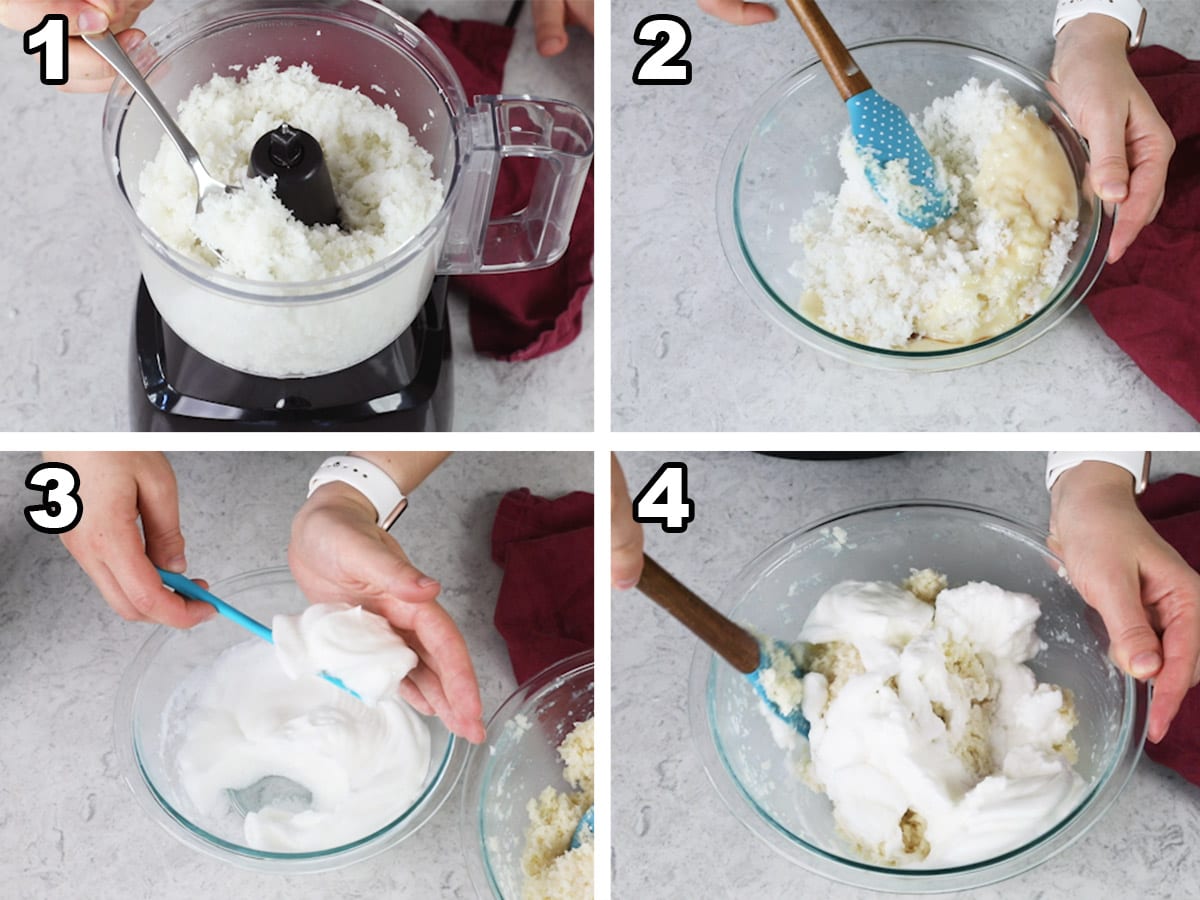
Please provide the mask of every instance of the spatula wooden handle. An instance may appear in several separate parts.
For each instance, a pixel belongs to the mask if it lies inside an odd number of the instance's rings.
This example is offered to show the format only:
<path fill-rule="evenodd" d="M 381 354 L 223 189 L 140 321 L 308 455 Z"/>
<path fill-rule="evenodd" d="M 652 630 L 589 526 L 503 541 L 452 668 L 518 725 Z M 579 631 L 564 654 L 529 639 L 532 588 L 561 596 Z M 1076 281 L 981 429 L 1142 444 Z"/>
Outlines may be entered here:
<path fill-rule="evenodd" d="M 789 6 L 803 28 L 823 63 L 843 100 L 848 99 L 871 88 L 871 83 L 859 67 L 814 0 L 787 0 Z"/>
<path fill-rule="evenodd" d="M 760 660 L 759 644 L 755 637 L 706 603 L 647 555 L 638 587 L 642 592 L 672 615 L 740 672 L 747 674 L 757 670 Z"/>

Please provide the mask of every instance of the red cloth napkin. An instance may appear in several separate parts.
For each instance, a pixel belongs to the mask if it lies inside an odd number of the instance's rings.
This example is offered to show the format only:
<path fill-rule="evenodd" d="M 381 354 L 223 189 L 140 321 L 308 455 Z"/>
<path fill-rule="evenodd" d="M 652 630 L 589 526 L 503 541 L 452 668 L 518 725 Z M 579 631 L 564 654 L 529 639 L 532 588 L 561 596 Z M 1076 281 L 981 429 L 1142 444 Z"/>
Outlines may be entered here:
<path fill-rule="evenodd" d="M 563 258 L 552 266 L 537 271 L 491 275 L 458 276 L 455 283 L 468 294 L 470 327 L 475 351 L 506 361 L 528 360 L 552 352 L 570 344 L 581 332 L 583 303 L 592 284 L 594 205 L 592 176 L 590 172 L 571 231 L 569 248 Z M 426 11 L 416 25 L 437 44 L 457 71 L 470 101 L 477 95 L 500 94 L 506 60 L 513 37 L 512 29 L 489 23 L 466 20 L 456 22 Z M 492 215 L 506 214 L 522 209 L 529 199 L 531 166 L 521 164 L 525 160 L 510 160 L 501 166 Z"/>
<path fill-rule="evenodd" d="M 519 685 L 556 661 L 594 647 L 593 538 L 593 494 L 577 491 L 554 500 L 539 497 L 524 488 L 507 493 L 499 505 L 492 532 L 492 557 L 505 570 L 495 613 L 495 625 L 507 643 L 514 674 Z"/>
<path fill-rule="evenodd" d="M 1139 500 L 1139 505 L 1156 530 L 1194 568 L 1200 570 L 1200 477 L 1179 474 L 1150 485 Z M 1200 686 L 1187 693 L 1166 737 L 1157 744 L 1146 741 L 1145 750 L 1149 758 L 1174 770 L 1192 783 L 1200 785 Z"/>
<path fill-rule="evenodd" d="M 1147 226 L 1119 262 L 1105 268 L 1086 302 L 1102 328 L 1165 393 L 1200 420 L 1200 208 L 1200 64 L 1160 46 L 1140 48 L 1131 55 L 1131 64 L 1175 136 L 1177 146 L 1169 168 L 1164 203 L 1156 219 Z"/>

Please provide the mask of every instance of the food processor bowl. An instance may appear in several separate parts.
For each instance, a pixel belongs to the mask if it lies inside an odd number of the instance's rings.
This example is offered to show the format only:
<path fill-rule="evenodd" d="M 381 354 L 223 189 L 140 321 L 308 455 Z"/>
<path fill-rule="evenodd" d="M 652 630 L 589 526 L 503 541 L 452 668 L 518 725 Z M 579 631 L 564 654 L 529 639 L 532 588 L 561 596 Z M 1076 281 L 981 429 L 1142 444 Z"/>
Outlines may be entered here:
<path fill-rule="evenodd" d="M 308 62 L 320 80 L 354 89 L 377 104 L 391 106 L 419 144 L 433 156 L 433 173 L 444 189 L 443 207 L 421 232 L 387 256 L 353 273 L 309 282 L 263 282 L 227 275 L 167 246 L 137 216 L 139 173 L 158 151 L 164 133 L 147 108 L 119 78 L 108 94 L 103 121 L 103 151 L 126 217 L 136 236 L 137 257 L 154 303 L 169 326 L 196 351 L 235 370 L 273 378 L 309 377 L 341 370 L 365 360 L 393 341 L 417 317 L 435 274 L 512 271 L 547 266 L 562 256 L 593 152 L 593 128 L 586 113 L 569 103 L 525 97 L 476 97 L 470 105 L 455 71 L 433 41 L 409 22 L 370 0 L 208 0 L 149 36 L 130 56 L 169 110 L 215 74 L 238 77 L 268 57 L 279 57 L 281 68 Z M 513 156 L 533 159 L 532 194 L 523 211 L 490 219 L 500 161 Z M 217 177 L 235 178 L 236 173 L 216 172 Z"/>
<path fill-rule="evenodd" d="M 1045 76 L 986 48 L 948 40 L 908 37 L 864 42 L 849 49 L 883 94 L 912 116 L 936 99 L 953 94 L 973 77 L 985 85 L 998 80 L 1021 107 L 1032 106 L 1058 139 L 1078 187 L 1078 234 L 1056 288 L 1041 309 L 1002 334 L 971 344 L 927 350 L 885 349 L 854 341 L 826 329 L 799 310 L 805 284 L 789 270 L 803 258 L 803 248 L 790 240 L 790 229 L 813 205 L 816 194 L 836 195 L 845 177 L 837 158 L 838 139 L 847 126 L 846 109 L 817 58 L 773 85 L 757 100 L 733 134 L 722 161 L 717 192 L 718 227 L 725 254 L 738 279 L 761 311 L 805 344 L 846 361 L 879 368 L 909 371 L 942 371 L 984 363 L 1023 347 L 1063 320 L 1083 298 L 1102 270 L 1114 219 L 1087 184 L 1088 151 L 1085 142 L 1047 90 Z"/>
<path fill-rule="evenodd" d="M 462 789 L 461 829 L 470 878 L 478 897 L 521 898 L 524 875 L 521 863 L 529 821 L 527 805 L 550 786 L 564 792 L 573 790 L 563 777 L 563 763 L 557 749 L 576 724 L 592 717 L 594 708 L 593 651 L 584 651 L 552 665 L 529 680 L 506 699 L 487 724 L 487 742 L 472 748 Z"/>
<path fill-rule="evenodd" d="M 1079 721 L 1071 733 L 1080 751 L 1076 769 L 1087 786 L 1070 814 L 1023 845 L 990 859 L 942 869 L 898 868 L 868 864 L 836 830 L 829 799 L 802 783 L 790 767 L 792 760 L 774 741 L 767 718 L 746 679 L 701 645 L 694 654 L 689 674 L 689 714 L 693 736 L 712 784 L 737 819 L 771 848 L 793 862 L 824 877 L 860 889 L 915 893 L 969 890 L 1006 879 L 1041 864 L 1080 839 L 1112 805 L 1134 770 L 1146 734 L 1148 687 L 1119 671 L 1107 658 L 1108 638 L 1100 618 L 1071 586 L 1061 561 L 1046 548 L 1047 534 L 991 510 L 948 502 L 906 501 L 856 508 L 810 524 L 769 547 L 737 574 L 723 596 L 722 608 L 735 620 L 781 640 L 794 640 L 821 595 L 840 581 L 882 580 L 899 583 L 914 569 L 932 568 L 946 574 L 952 587 L 971 581 L 985 581 L 1037 597 L 1042 608 L 1036 631 L 1047 647 L 1028 663 L 1039 680 L 1056 684 L 1072 692 Z"/>
<path fill-rule="evenodd" d="M 244 798 L 231 794 L 229 809 L 220 817 L 199 815 L 183 788 L 175 760 L 196 682 L 191 676 L 211 665 L 221 652 L 242 642 L 259 640 L 229 620 L 220 616 L 187 631 L 162 627 L 155 630 L 126 669 L 116 702 L 114 737 L 123 776 L 149 816 L 184 845 L 242 868 L 282 874 L 314 873 L 340 868 L 395 848 L 430 819 L 451 794 L 467 760 L 467 747 L 436 718 L 423 717 L 431 734 L 431 756 L 420 795 L 385 826 L 350 843 L 314 852 L 285 853 L 258 850 L 245 845 L 243 829 Z M 285 567 L 250 572 L 214 584 L 213 592 L 257 620 L 269 622 L 274 614 L 300 612 L 309 605 Z"/>

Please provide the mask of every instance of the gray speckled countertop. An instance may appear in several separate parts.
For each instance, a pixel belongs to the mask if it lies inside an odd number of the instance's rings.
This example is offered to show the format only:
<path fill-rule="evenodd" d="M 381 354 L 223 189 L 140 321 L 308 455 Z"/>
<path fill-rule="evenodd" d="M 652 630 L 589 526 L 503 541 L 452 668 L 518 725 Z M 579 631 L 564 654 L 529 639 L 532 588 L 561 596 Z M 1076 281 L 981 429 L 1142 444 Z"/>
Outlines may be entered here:
<path fill-rule="evenodd" d="M 145 815 L 124 782 L 113 746 L 113 706 L 122 671 L 154 626 L 124 622 L 110 610 L 56 538 L 31 531 L 19 511 L 35 498 L 21 486 L 35 455 L 0 453 L 0 494 L 6 514 L 0 522 L 0 684 L 0 896 L 7 898 L 192 898 L 196 897 L 277 898 L 473 897 L 459 838 L 459 794 L 456 790 L 429 823 L 394 850 L 338 872 L 290 879 L 246 872 L 205 857 L 176 842 Z M 491 623 L 502 572 L 490 559 L 490 530 L 500 496 L 522 485 L 546 497 L 592 487 L 593 455 L 561 452 L 454 455 L 413 494 L 413 503 L 393 531 L 416 565 L 443 582 L 442 599 L 465 635 L 479 678 L 485 713 L 490 715 L 515 686 L 504 642 Z M 266 566 L 284 565 L 291 516 L 302 501 L 307 479 L 324 454 L 180 454 L 170 455 L 178 477 L 190 571 L 215 580 Z"/>
<path fill-rule="evenodd" d="M 695 641 L 673 618 L 637 592 L 613 594 L 612 645 L 614 774 L 613 799 L 614 898 L 704 897 L 708 898 L 795 897 L 817 900 L 865 896 L 807 872 L 778 856 L 738 823 L 710 785 L 691 736 L 685 688 Z M 688 488 L 697 516 L 685 535 L 667 535 L 656 527 L 647 527 L 647 550 L 683 582 L 718 606 L 722 590 L 737 571 L 771 543 L 810 521 L 864 503 L 913 497 L 946 498 L 988 506 L 1043 528 L 1050 510 L 1043 479 L 1045 454 L 906 454 L 879 459 L 842 462 L 791 461 L 748 454 L 696 453 L 621 453 L 620 458 L 635 492 L 666 460 L 688 463 Z M 1195 897 L 1200 874 L 1195 836 L 1200 830 L 1200 789 L 1143 758 L 1119 800 L 1080 841 L 1036 870 L 969 896 L 990 900 L 1011 897 Z M 1200 455 L 1165 453 L 1154 455 L 1154 478 L 1181 471 L 1200 474 Z"/>
<path fill-rule="evenodd" d="M 0 430 L 128 430 L 126 388 L 131 320 L 138 275 L 132 256 L 134 238 L 119 218 L 113 191 L 101 166 L 100 130 L 103 96 L 62 94 L 37 82 L 38 60 L 23 54 L 20 33 L 0 30 L 0 146 L 5 162 L 0 182 L 0 306 L 0 381 L 6 386 L 0 401 Z M 590 298 L 584 305 L 584 331 L 570 347 L 530 362 L 504 363 L 478 356 L 470 344 L 465 301 L 450 304 L 456 377 L 454 429 L 480 431 L 591 431 L 593 420 L 594 331 Z M 593 110 L 592 37 L 574 28 L 567 52 L 547 61 L 535 51 L 528 4 L 523 12 L 506 71 L 505 91 L 563 98 Z M 394 7 L 413 19 L 427 6 L 449 17 L 503 21 L 511 4 L 506 0 L 399 0 Z M 138 21 L 148 31 L 173 19 L 189 0 L 157 0 Z"/>
<path fill-rule="evenodd" d="M 895 374 L 851 366 L 802 345 L 760 314 L 726 262 L 718 236 L 714 208 L 718 170 L 727 142 L 748 108 L 771 84 L 814 54 L 783 2 L 777 23 L 738 29 L 701 14 L 692 1 L 676 4 L 673 11 L 688 21 L 694 38 L 686 55 L 694 67 L 691 86 L 635 86 L 629 73 L 646 50 L 631 40 L 636 23 L 661 7 L 645 0 L 615 0 L 613 14 L 613 317 L 612 402 L 614 430 L 756 431 L 923 430 L 1195 430 L 1198 424 L 1148 380 L 1081 307 L 1052 332 L 1009 357 L 972 369 L 932 376 Z M 827 6 L 827 14 L 847 43 L 889 35 L 920 34 L 955 38 L 989 46 L 1045 72 L 1050 62 L 1053 0 L 840 0 Z M 1200 57 L 1200 29 L 1193 0 L 1158 0 L 1150 4 L 1145 42 L 1165 44 L 1191 57 Z"/>

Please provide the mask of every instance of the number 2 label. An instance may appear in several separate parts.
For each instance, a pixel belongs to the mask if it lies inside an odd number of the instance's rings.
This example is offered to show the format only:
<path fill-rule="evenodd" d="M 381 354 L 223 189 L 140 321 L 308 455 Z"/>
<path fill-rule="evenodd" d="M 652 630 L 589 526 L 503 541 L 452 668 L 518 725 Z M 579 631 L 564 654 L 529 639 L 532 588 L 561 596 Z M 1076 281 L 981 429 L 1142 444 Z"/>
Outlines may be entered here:
<path fill-rule="evenodd" d="M 639 493 L 633 503 L 633 517 L 637 522 L 645 524 L 660 524 L 663 530 L 670 533 L 684 533 L 695 515 L 695 504 L 687 495 L 687 469 L 685 463 L 669 462 L 662 465 L 656 473 Z"/>
<path fill-rule="evenodd" d="M 68 55 L 67 51 L 68 23 L 66 15 L 60 14 L 47 14 L 38 25 L 24 33 L 24 53 L 29 54 L 40 54 L 40 80 L 46 85 L 62 85 L 68 82 Z"/>
<path fill-rule="evenodd" d="M 691 36 L 689 27 L 684 20 L 675 15 L 659 14 L 645 17 L 635 28 L 634 41 L 639 44 L 650 45 L 654 48 L 641 58 L 633 70 L 632 81 L 638 85 L 661 85 L 690 84 L 692 80 L 691 62 L 681 58 L 690 46 Z"/>
<path fill-rule="evenodd" d="M 26 488 L 42 493 L 42 503 L 24 508 L 24 515 L 31 527 L 40 532 L 50 534 L 61 534 L 74 528 L 82 518 L 83 504 L 77 492 L 80 485 L 78 474 L 72 467 L 63 463 L 48 462 L 37 465 L 28 474 L 25 481 Z"/>

